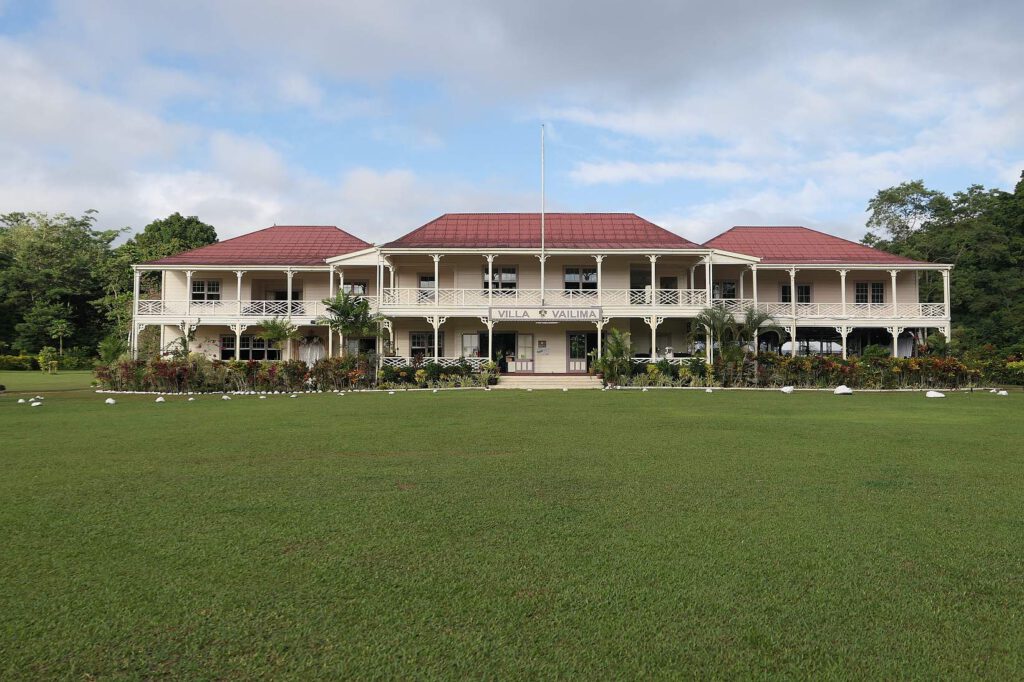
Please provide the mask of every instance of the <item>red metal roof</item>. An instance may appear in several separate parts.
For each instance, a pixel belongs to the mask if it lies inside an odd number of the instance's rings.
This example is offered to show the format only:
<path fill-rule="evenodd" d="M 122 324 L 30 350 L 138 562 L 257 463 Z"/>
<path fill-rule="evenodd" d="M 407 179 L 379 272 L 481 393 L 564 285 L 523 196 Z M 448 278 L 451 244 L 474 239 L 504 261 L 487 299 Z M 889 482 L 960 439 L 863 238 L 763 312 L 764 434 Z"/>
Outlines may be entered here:
<path fill-rule="evenodd" d="M 325 259 L 370 247 L 372 245 L 334 226 L 275 226 L 150 262 L 157 265 L 323 265 Z"/>
<path fill-rule="evenodd" d="M 445 214 L 390 243 L 384 247 L 405 248 L 540 248 L 540 213 L 469 213 L 464 214 Z M 545 245 L 549 248 L 631 249 L 636 248 L 679 249 L 700 249 L 698 245 L 631 213 L 545 213 Z"/>
<path fill-rule="evenodd" d="M 919 261 L 886 252 L 802 226 L 736 226 L 704 243 L 705 247 L 759 257 L 765 263 L 787 264 L 796 263 L 841 264 L 923 264 Z"/>

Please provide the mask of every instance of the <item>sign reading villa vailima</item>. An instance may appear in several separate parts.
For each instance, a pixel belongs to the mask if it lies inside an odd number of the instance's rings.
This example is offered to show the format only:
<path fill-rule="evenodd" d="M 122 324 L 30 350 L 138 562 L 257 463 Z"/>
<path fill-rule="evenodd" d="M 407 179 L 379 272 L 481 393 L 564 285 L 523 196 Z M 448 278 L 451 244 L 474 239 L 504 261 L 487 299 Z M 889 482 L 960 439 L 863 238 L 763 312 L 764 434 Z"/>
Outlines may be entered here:
<path fill-rule="evenodd" d="M 597 307 L 585 308 L 520 307 L 511 307 L 509 308 L 490 308 L 490 316 L 491 320 L 544 322 L 548 321 L 590 321 L 597 322 L 601 320 L 601 309 Z"/>

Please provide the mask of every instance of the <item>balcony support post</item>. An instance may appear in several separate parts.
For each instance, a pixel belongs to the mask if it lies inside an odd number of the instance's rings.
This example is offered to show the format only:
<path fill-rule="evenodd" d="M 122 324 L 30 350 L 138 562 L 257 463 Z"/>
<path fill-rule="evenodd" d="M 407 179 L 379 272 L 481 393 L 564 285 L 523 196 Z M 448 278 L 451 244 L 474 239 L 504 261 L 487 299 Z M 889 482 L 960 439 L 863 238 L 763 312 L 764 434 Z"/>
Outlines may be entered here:
<path fill-rule="evenodd" d="M 606 317 L 602 317 L 601 319 L 595 322 L 597 329 L 597 356 L 599 360 L 602 356 L 603 352 L 602 347 L 602 342 L 603 330 L 606 324 L 609 322 L 610 318 Z"/>
<path fill-rule="evenodd" d="M 603 280 L 602 265 L 605 255 L 601 254 L 597 254 L 593 256 L 596 262 L 597 286 L 597 302 L 599 306 L 602 305 L 603 293 L 602 295 L 603 285 Z M 599 339 L 600 337 L 600 329 L 599 331 Z M 599 347 L 600 345 L 600 339 L 599 341 Z"/>
<path fill-rule="evenodd" d="M 293 283 L 294 272 L 290 268 L 286 270 L 287 286 L 286 301 L 287 299 L 287 313 L 286 318 L 290 321 L 292 313 Z M 291 350 L 292 344 L 290 339 L 285 341 L 286 345 L 286 360 L 291 360 Z"/>
<path fill-rule="evenodd" d="M 439 358 L 439 327 L 447 321 L 447 317 L 443 317 L 436 315 L 432 316 L 427 316 L 426 318 L 433 328 L 434 334 L 434 357 L 435 363 Z"/>
<path fill-rule="evenodd" d="M 795 328 L 797 313 L 797 306 L 796 275 L 797 271 L 794 267 L 789 269 L 790 281 L 791 312 L 794 328 Z M 794 344 L 795 342 L 795 334 L 794 336 Z"/>
<path fill-rule="evenodd" d="M 137 359 L 138 355 L 138 325 L 141 273 L 138 269 L 133 268 L 133 302 L 132 325 L 129 339 L 130 349 L 133 359 Z M 162 297 L 164 292 L 161 292 Z"/>
<path fill-rule="evenodd" d="M 887 330 L 892 336 L 892 357 L 898 357 L 898 338 L 900 334 L 904 331 L 904 327 L 893 326 L 895 327 L 888 327 Z"/>
<path fill-rule="evenodd" d="M 191 317 L 192 287 L 192 281 L 193 271 L 186 271 L 186 294 L 187 298 L 186 305 L 186 318 Z"/>
<path fill-rule="evenodd" d="M 493 327 L 495 323 L 493 319 L 489 317 L 480 317 L 481 322 L 487 327 L 488 337 L 488 361 L 494 361 L 492 344 L 493 338 Z"/>
<path fill-rule="evenodd" d="M 841 286 L 841 314 L 845 319 L 847 316 L 847 289 L 846 278 L 849 271 L 845 269 L 840 269 L 838 272 L 840 276 Z M 844 346 L 844 360 L 845 358 L 845 338 L 844 336 L 843 348 Z"/>
<path fill-rule="evenodd" d="M 951 304 L 950 299 L 950 271 L 947 269 L 942 270 L 943 284 L 943 291 L 944 313 L 947 323 L 950 319 Z"/>
<path fill-rule="evenodd" d="M 751 264 L 750 267 L 752 275 L 752 295 L 753 303 L 756 310 L 758 303 L 758 294 L 757 275 L 757 271 L 756 264 Z"/>
<path fill-rule="evenodd" d="M 642 320 L 650 326 L 651 334 L 651 362 L 657 361 L 656 332 L 657 327 L 663 322 L 665 318 L 654 315 L 651 316 L 642 318 L 644 319 Z"/>
<path fill-rule="evenodd" d="M 439 306 L 439 264 L 442 254 L 432 254 L 432 256 L 434 267 L 434 301 L 435 307 Z M 435 337 L 437 336 L 435 327 Z M 435 345 L 435 354 L 436 352 L 436 343 Z"/>
<path fill-rule="evenodd" d="M 846 360 L 848 356 L 847 345 L 847 337 L 851 330 L 848 326 L 843 325 L 841 326 L 836 326 L 835 329 L 841 338 L 842 359 Z"/>
<path fill-rule="evenodd" d="M 896 289 L 897 285 L 897 275 L 899 270 L 894 269 L 888 271 L 891 277 L 892 295 L 892 316 L 894 319 L 897 315 L 897 293 Z"/>
<path fill-rule="evenodd" d="M 536 256 L 540 263 L 540 304 L 543 308 L 545 301 L 546 284 L 545 281 L 545 266 L 548 255 L 544 254 L 540 254 Z"/>
<path fill-rule="evenodd" d="M 234 271 L 236 276 L 236 292 L 237 314 L 241 318 L 242 312 L 242 279 L 245 272 L 246 271 L 238 270 Z"/>
<path fill-rule="evenodd" d="M 795 317 L 794 318 L 792 325 L 790 328 L 791 344 L 791 356 L 796 358 L 798 346 L 797 337 L 797 329 Z"/>
<path fill-rule="evenodd" d="M 656 262 L 660 256 L 651 254 L 647 256 L 649 258 L 651 267 L 651 304 L 656 306 L 658 303 L 656 271 Z M 653 352 L 653 343 L 652 345 L 652 354 Z"/>
<path fill-rule="evenodd" d="M 739 297 L 741 300 L 745 299 L 745 288 L 744 284 L 745 276 L 745 271 L 741 268 L 739 278 Z"/>
<path fill-rule="evenodd" d="M 485 257 L 487 261 L 487 270 L 488 274 L 487 279 L 488 284 L 487 288 L 488 304 L 489 307 L 493 305 L 493 265 L 496 255 L 494 254 L 487 254 Z"/>
<path fill-rule="evenodd" d="M 705 295 L 706 299 L 705 304 L 709 308 L 712 304 L 712 255 L 708 254 L 704 259 L 705 271 Z"/>

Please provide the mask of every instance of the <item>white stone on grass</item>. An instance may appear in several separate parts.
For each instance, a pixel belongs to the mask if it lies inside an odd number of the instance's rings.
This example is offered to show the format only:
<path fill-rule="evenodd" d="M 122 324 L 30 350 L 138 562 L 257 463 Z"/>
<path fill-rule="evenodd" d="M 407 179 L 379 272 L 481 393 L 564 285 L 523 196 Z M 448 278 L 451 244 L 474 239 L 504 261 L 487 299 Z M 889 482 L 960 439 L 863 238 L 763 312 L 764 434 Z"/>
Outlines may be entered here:
<path fill-rule="evenodd" d="M 567 388 L 563 388 L 562 391 L 564 392 L 568 392 L 569 389 Z"/>
<path fill-rule="evenodd" d="M 997 393 L 997 395 L 1002 396 L 1009 396 L 1008 391 L 1004 390 L 999 390 Z"/>
<path fill-rule="evenodd" d="M 223 395 L 222 398 L 222 400 L 228 401 L 232 399 L 229 395 Z"/>
<path fill-rule="evenodd" d="M 112 398 L 108 398 L 105 400 L 105 404 L 110 405 L 114 405 L 116 404 L 116 400 Z"/>
<path fill-rule="evenodd" d="M 299 396 L 296 394 L 292 394 L 288 397 L 292 398 L 296 398 Z"/>
<path fill-rule="evenodd" d="M 437 392 L 438 394 L 438 388 L 437 390 L 436 388 L 431 391 L 436 394 Z"/>
<path fill-rule="evenodd" d="M 266 396 L 262 395 L 258 397 L 261 400 L 265 400 L 266 398 Z"/>
<path fill-rule="evenodd" d="M 713 393 L 713 390 L 710 388 L 706 388 L 705 392 L 708 393 Z"/>
<path fill-rule="evenodd" d="M 390 390 L 388 391 L 388 395 L 394 395 L 396 391 Z"/>
<path fill-rule="evenodd" d="M 165 402 L 165 398 L 162 396 L 160 396 L 155 399 L 156 404 L 157 403 L 161 403 Z"/>
<path fill-rule="evenodd" d="M 851 389 L 845 385 L 840 385 L 833 391 L 834 395 L 852 395 L 853 393 L 852 389 Z"/>
<path fill-rule="evenodd" d="M 40 401 L 34 401 L 29 405 L 32 407 L 37 407 L 42 405 L 43 403 Z"/>
<path fill-rule="evenodd" d="M 930 390 L 925 393 L 925 398 L 946 398 L 945 394 L 938 391 Z"/>
<path fill-rule="evenodd" d="M 643 387 L 642 390 L 642 392 L 648 392 L 648 388 L 647 387 Z"/>
<path fill-rule="evenodd" d="M 187 400 L 187 402 L 192 402 L 196 400 L 194 397 L 189 397 Z"/>
<path fill-rule="evenodd" d="M 20 404 L 25 404 L 26 402 L 27 401 L 23 398 L 19 399 L 18 399 L 17 403 Z"/>
<path fill-rule="evenodd" d="M 794 386 L 785 386 L 781 388 L 780 387 L 780 392 L 784 393 L 785 394 L 789 394 L 793 393 L 795 389 Z"/>

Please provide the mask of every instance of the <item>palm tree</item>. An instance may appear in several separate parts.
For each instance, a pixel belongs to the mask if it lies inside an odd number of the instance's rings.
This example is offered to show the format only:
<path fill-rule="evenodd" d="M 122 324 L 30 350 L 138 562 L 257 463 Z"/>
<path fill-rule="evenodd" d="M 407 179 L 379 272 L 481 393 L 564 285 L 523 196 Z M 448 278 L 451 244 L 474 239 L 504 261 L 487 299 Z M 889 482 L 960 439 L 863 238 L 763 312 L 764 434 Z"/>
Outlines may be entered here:
<path fill-rule="evenodd" d="M 757 338 L 759 333 L 768 331 L 781 333 L 782 329 L 776 324 L 772 316 L 751 306 L 746 308 L 744 317 L 738 329 L 738 342 L 741 347 L 751 344 L 755 357 L 758 352 Z"/>
<path fill-rule="evenodd" d="M 57 338 L 59 342 L 59 356 L 63 356 L 63 339 L 69 337 L 73 334 L 74 327 L 67 319 L 56 319 L 48 326 L 48 332 L 52 338 Z"/>
<path fill-rule="evenodd" d="M 379 337 L 384 335 L 383 319 L 381 315 L 372 312 L 369 301 L 364 297 L 343 292 L 339 292 L 335 297 L 323 300 L 327 312 L 317 320 L 318 323 L 327 325 L 333 333 L 337 333 L 342 337 Z M 345 352 L 344 344 L 342 345 L 342 356 Z"/>
<path fill-rule="evenodd" d="M 739 336 L 739 327 L 733 314 L 727 311 L 723 305 L 717 303 L 704 309 L 693 318 L 692 325 L 691 339 L 698 339 L 705 336 L 713 360 L 714 345 L 717 341 L 723 355 L 734 355 L 728 349 L 736 347 L 736 342 Z"/>
<path fill-rule="evenodd" d="M 601 356 L 597 358 L 595 365 L 597 370 L 603 373 L 606 383 L 613 384 L 621 384 L 623 379 L 631 375 L 632 369 L 632 352 L 630 334 L 613 327 L 604 342 Z"/>
<path fill-rule="evenodd" d="M 290 320 L 284 317 L 275 317 L 263 320 L 258 323 L 261 329 L 259 337 L 265 340 L 268 344 L 275 345 L 286 341 L 286 359 L 290 361 L 290 341 L 299 337 L 299 330 Z"/>

